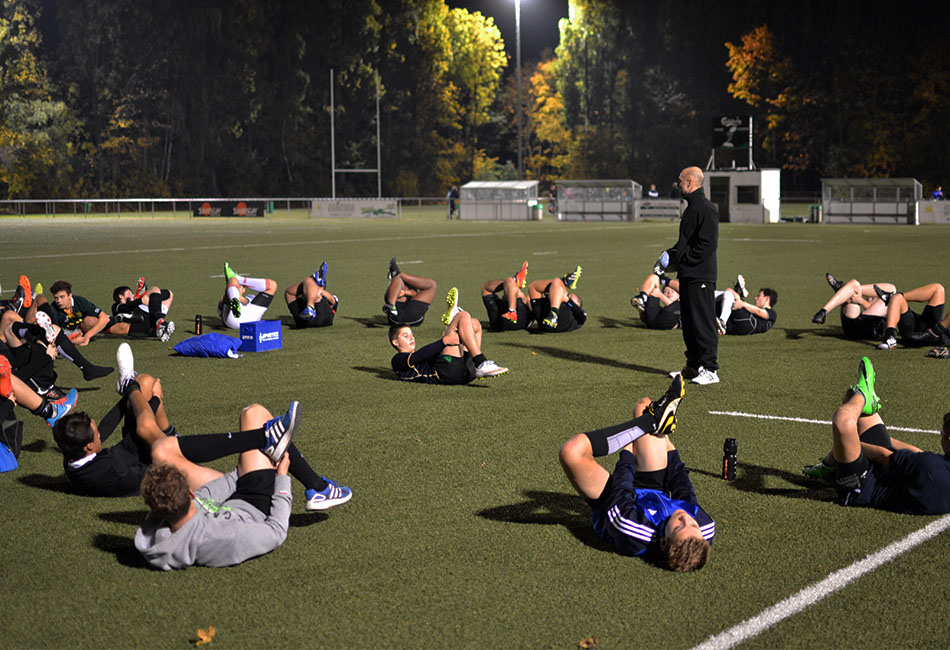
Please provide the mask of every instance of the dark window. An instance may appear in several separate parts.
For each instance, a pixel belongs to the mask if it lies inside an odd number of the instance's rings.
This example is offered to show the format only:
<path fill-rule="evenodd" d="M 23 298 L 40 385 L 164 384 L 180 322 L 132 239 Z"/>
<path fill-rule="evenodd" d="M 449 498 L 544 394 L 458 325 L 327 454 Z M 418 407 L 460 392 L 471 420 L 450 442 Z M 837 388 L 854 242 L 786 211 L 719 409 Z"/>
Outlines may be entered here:
<path fill-rule="evenodd" d="M 737 203 L 742 204 L 757 204 L 760 202 L 759 197 L 759 186 L 754 185 L 752 186 L 736 186 L 737 196 Z"/>

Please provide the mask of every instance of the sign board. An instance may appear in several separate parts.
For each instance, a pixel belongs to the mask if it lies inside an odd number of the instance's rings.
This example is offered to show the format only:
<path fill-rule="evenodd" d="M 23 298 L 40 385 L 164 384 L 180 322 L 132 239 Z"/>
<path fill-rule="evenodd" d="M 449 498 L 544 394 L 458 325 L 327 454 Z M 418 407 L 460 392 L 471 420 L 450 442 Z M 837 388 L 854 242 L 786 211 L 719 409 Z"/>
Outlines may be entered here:
<path fill-rule="evenodd" d="M 215 201 L 204 201 L 194 207 L 194 217 L 262 217 L 266 216 L 267 202 L 261 201 L 213 200 Z"/>
<path fill-rule="evenodd" d="M 720 149 L 750 149 L 752 142 L 752 116 L 744 115 L 740 116 L 721 116 L 713 119 L 713 148 Z"/>
<path fill-rule="evenodd" d="M 280 349 L 282 344 L 281 333 L 281 320 L 263 320 L 247 323 L 242 323 L 240 329 L 241 344 L 239 350 L 243 352 L 257 352 Z"/>
<path fill-rule="evenodd" d="M 394 218 L 398 217 L 398 208 L 396 199 L 364 200 L 317 199 L 312 201 L 310 218 L 370 218 L 375 217 Z"/>

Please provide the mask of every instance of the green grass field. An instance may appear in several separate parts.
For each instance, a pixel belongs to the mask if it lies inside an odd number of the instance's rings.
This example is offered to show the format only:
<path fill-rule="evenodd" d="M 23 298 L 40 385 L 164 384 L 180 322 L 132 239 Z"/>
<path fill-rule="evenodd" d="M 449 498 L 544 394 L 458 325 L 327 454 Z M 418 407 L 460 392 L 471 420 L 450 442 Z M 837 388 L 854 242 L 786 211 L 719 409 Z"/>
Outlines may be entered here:
<path fill-rule="evenodd" d="M 704 508 L 717 520 L 717 535 L 707 567 L 683 576 L 611 552 L 591 532 L 587 507 L 569 486 L 556 459 L 559 445 L 574 433 L 623 421 L 638 397 L 660 395 L 683 360 L 680 332 L 647 331 L 628 302 L 659 251 L 676 241 L 675 223 L 445 222 L 439 215 L 391 220 L 3 220 L 0 277 L 7 298 L 20 272 L 45 285 L 67 277 L 76 292 L 107 308 L 113 287 L 143 276 L 176 292 L 171 315 L 179 327 L 171 343 L 133 341 L 138 368 L 162 378 L 169 416 L 183 434 L 228 430 L 244 405 L 258 401 L 275 412 L 300 399 L 305 421 L 295 441 L 317 470 L 354 488 L 353 501 L 323 514 L 305 514 L 298 484 L 288 541 L 274 553 L 233 568 L 158 573 L 144 567 L 130 541 L 146 510 L 139 498 L 101 500 L 71 494 L 47 424 L 26 413 L 25 444 L 18 471 L 0 475 L 3 524 L 0 530 L 0 647 L 186 647 L 200 628 L 217 628 L 212 647 L 443 648 L 576 648 L 581 640 L 596 636 L 599 648 L 686 648 L 738 624 L 938 519 L 841 508 L 823 486 L 799 476 L 800 466 L 817 460 L 830 446 L 830 425 L 709 414 L 724 410 L 828 421 L 864 354 L 876 363 L 885 421 L 894 426 L 936 430 L 947 407 L 945 389 L 950 363 L 927 358 L 920 349 L 876 350 L 872 344 L 842 340 L 835 315 L 819 328 L 809 318 L 831 296 L 823 273 L 908 287 L 946 279 L 943 261 L 950 230 L 931 226 L 722 225 L 719 258 L 721 287 L 743 272 L 753 289 L 766 285 L 779 290 L 777 327 L 763 336 L 722 338 L 720 385 L 687 387 L 675 437 Z M 479 292 L 482 281 L 514 273 L 527 258 L 530 280 L 561 275 L 581 263 L 585 269 L 578 290 L 591 317 L 584 328 L 568 335 L 485 334 L 485 354 L 512 369 L 508 375 L 462 387 L 411 385 L 393 380 L 381 308 L 388 259 L 395 254 L 405 270 L 436 278 L 440 294 L 458 285 L 463 307 L 484 318 Z M 943 603 L 949 599 L 950 535 L 940 534 L 753 638 L 742 647 L 945 647 L 948 630 Z M 225 259 L 239 271 L 274 278 L 282 288 L 329 262 L 329 288 L 343 300 L 333 328 L 283 332 L 283 349 L 232 360 L 177 358 L 170 347 L 190 334 L 196 312 L 213 325 Z M 87 384 L 69 363 L 59 362 L 60 385 L 80 388 L 80 408 L 100 417 L 115 401 L 114 376 Z M 725 436 L 739 440 L 739 479 L 729 483 L 717 477 Z M 111 364 L 121 339 L 101 338 L 82 351 L 94 361 Z M 416 334 L 422 344 L 440 335 L 438 302 Z M 894 433 L 928 451 L 940 449 L 934 433 Z M 279 295 L 269 315 L 289 318 Z"/>

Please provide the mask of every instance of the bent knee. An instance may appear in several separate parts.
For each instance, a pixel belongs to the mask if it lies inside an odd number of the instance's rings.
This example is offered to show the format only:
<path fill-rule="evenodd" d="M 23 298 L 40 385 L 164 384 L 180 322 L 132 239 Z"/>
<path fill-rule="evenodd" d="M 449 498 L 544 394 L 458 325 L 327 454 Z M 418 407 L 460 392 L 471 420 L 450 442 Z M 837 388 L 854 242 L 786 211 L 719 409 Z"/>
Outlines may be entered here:
<path fill-rule="evenodd" d="M 643 397 L 636 403 L 634 409 L 633 413 L 634 417 L 638 417 L 642 415 L 647 408 L 651 405 L 653 400 L 648 397 Z"/>
<path fill-rule="evenodd" d="M 253 429 L 262 427 L 268 420 L 272 419 L 271 413 L 263 406 L 259 404 L 251 404 L 242 410 L 240 418 L 240 424 L 241 430 Z"/>

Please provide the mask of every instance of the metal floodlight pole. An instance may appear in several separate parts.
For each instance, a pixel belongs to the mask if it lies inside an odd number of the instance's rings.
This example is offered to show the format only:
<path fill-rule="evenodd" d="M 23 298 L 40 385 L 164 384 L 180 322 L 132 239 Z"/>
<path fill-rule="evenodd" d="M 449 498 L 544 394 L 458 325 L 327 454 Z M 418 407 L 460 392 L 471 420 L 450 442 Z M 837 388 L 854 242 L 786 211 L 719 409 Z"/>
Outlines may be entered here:
<path fill-rule="evenodd" d="M 376 72 L 376 120 L 377 164 L 377 172 L 378 198 L 381 198 L 381 151 L 380 128 L 380 78 L 378 72 Z"/>
<path fill-rule="evenodd" d="M 516 40 L 516 68 L 517 96 L 517 115 L 518 147 L 518 176 L 519 180 L 524 180 L 523 165 L 522 124 L 523 120 L 522 115 L 522 81 L 521 58 L 521 14 L 520 10 L 521 0 L 515 0 Z"/>
<path fill-rule="evenodd" d="M 334 71 L 332 67 L 330 70 L 330 96 L 331 108 L 330 112 L 331 132 L 331 189 L 332 187 L 331 197 L 335 199 L 335 177 L 336 173 L 335 156 L 335 141 L 334 118 L 335 109 L 334 102 Z"/>

